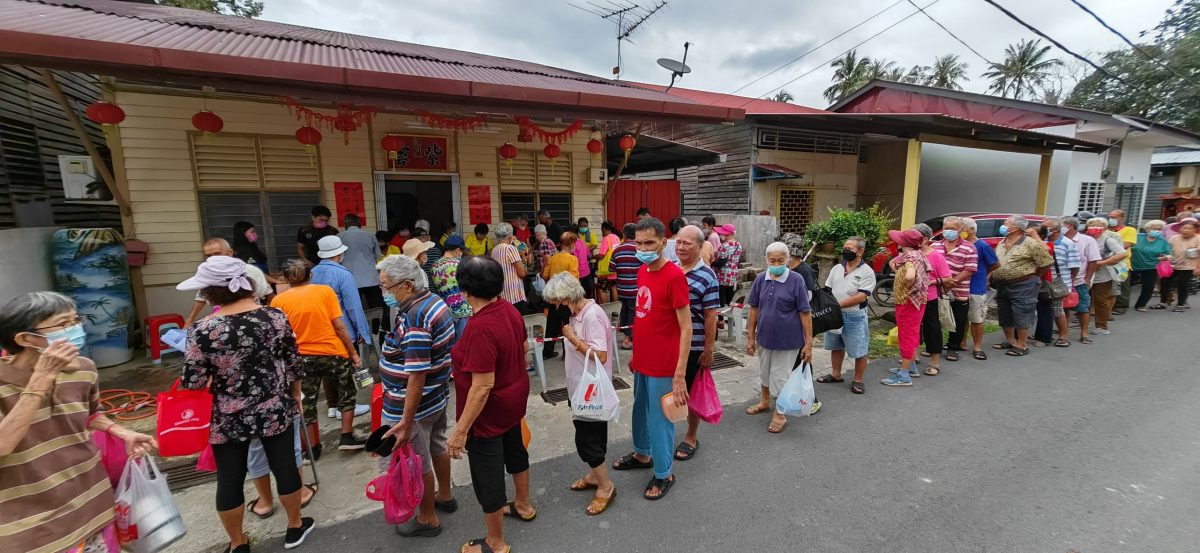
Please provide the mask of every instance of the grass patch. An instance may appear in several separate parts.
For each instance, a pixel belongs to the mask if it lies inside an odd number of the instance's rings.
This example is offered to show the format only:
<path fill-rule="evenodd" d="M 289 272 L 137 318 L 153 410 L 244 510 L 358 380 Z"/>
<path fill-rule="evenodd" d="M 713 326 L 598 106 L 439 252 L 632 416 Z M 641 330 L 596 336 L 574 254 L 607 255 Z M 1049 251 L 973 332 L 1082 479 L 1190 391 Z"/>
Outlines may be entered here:
<path fill-rule="evenodd" d="M 900 355 L 898 347 L 887 343 L 887 335 L 893 326 L 885 321 L 871 320 L 871 332 L 868 358 L 873 359 L 890 358 L 899 359 Z M 984 324 L 984 330 L 985 334 L 989 334 L 1001 331 L 999 324 L 988 322 Z M 948 332 L 943 332 L 943 342 L 948 338 Z"/>

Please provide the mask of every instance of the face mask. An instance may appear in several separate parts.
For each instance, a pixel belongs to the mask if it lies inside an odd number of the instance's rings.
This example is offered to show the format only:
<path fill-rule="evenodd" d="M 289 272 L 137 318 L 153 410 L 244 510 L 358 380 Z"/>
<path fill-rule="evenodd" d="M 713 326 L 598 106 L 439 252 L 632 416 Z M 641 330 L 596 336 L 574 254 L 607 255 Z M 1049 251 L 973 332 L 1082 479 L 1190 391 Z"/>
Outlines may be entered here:
<path fill-rule="evenodd" d="M 944 230 L 943 235 L 946 240 L 951 242 L 959 240 L 960 235 L 959 231 L 954 230 Z"/>
<path fill-rule="evenodd" d="M 999 228 L 999 232 L 1001 236 L 1007 236 L 1009 232 L 1009 227 L 1006 225 L 1002 224 Z"/>
<path fill-rule="evenodd" d="M 1104 229 L 1096 227 L 1090 227 L 1086 230 L 1086 234 L 1094 238 L 1100 236 L 1104 231 Z"/>
<path fill-rule="evenodd" d="M 1114 227 L 1118 226 L 1119 222 L 1117 219 L 1113 218 L 1109 218 L 1108 220 L 1108 224 L 1110 227 Z"/>
<path fill-rule="evenodd" d="M 769 266 L 768 270 L 770 274 L 776 277 L 782 276 L 787 269 L 787 266 Z"/>
<path fill-rule="evenodd" d="M 47 339 L 47 345 L 56 341 L 64 340 L 81 350 L 86 346 L 86 333 L 81 324 L 75 324 L 75 325 L 56 331 L 44 335 L 40 334 L 34 334 Z M 45 348 L 34 348 L 40 352 Z"/>
<path fill-rule="evenodd" d="M 639 250 L 635 254 L 638 260 L 647 265 L 652 264 L 659 259 L 659 253 L 656 251 L 643 251 Z"/>
<path fill-rule="evenodd" d="M 1163 234 L 1162 231 L 1158 230 L 1150 230 L 1148 234 L 1150 237 L 1157 238 L 1161 238 Z"/>
<path fill-rule="evenodd" d="M 842 259 L 847 262 L 854 261 L 857 257 L 857 253 L 852 250 L 843 250 L 841 254 Z"/>
<path fill-rule="evenodd" d="M 589 232 L 589 228 L 587 227 L 582 227 L 579 229 L 581 233 L 587 233 Z"/>
<path fill-rule="evenodd" d="M 314 229 L 325 229 L 328 225 L 328 221 L 322 220 L 314 220 L 312 225 Z"/>
<path fill-rule="evenodd" d="M 258 233 L 251 231 L 245 233 L 245 236 L 248 242 L 252 243 L 256 243 L 258 239 Z"/>
<path fill-rule="evenodd" d="M 393 293 L 389 292 L 383 293 L 383 299 L 385 303 L 388 307 L 395 308 L 399 307 L 399 302 Z"/>

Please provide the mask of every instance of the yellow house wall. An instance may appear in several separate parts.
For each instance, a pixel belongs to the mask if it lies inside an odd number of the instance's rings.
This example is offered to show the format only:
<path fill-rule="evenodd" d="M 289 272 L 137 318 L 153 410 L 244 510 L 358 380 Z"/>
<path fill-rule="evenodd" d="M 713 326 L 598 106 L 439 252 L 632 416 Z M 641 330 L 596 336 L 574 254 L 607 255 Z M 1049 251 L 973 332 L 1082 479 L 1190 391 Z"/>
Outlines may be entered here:
<path fill-rule="evenodd" d="M 824 219 L 827 214 L 827 207 L 853 208 L 858 182 L 858 165 L 856 156 L 758 149 L 756 163 L 775 164 L 803 173 L 803 177 L 796 179 L 761 181 L 754 184 L 754 212 L 765 209 L 773 215 L 777 214 L 776 193 L 779 186 L 814 189 L 814 221 Z"/>
<path fill-rule="evenodd" d="M 130 196 L 133 230 L 138 238 L 151 244 L 148 262 L 142 270 L 148 314 L 187 313 L 195 295 L 175 290 L 174 285 L 192 275 L 202 256 L 200 251 L 203 240 L 197 192 L 188 139 L 193 130 L 190 117 L 206 107 L 224 119 L 223 133 L 292 136 L 301 123 L 278 103 L 200 98 L 117 90 L 113 100 L 125 110 L 127 117 L 115 132 L 124 164 L 117 177 L 127 182 Z M 373 231 L 376 225 L 374 171 L 387 171 L 387 158 L 378 141 L 388 131 L 402 134 L 450 135 L 449 174 L 459 175 L 463 226 L 469 222 L 468 185 L 485 185 L 492 188 L 492 223 L 500 222 L 500 197 L 496 148 L 508 140 L 522 148 L 542 150 L 542 143 L 518 143 L 516 125 L 491 125 L 500 133 L 455 133 L 412 128 L 403 124 L 415 118 L 380 113 L 370 127 L 351 133 L 346 145 L 341 134 L 325 132 L 318 150 L 319 167 L 325 205 L 336 213 L 332 183 L 341 181 L 362 182 L 367 219 L 363 226 Z M 603 218 L 603 184 L 587 184 L 591 158 L 585 147 L 590 134 L 586 129 L 561 147 L 574 155 L 571 165 L 574 219 L 583 215 L 594 220 Z M 567 171 L 566 164 L 560 161 L 558 166 Z"/>

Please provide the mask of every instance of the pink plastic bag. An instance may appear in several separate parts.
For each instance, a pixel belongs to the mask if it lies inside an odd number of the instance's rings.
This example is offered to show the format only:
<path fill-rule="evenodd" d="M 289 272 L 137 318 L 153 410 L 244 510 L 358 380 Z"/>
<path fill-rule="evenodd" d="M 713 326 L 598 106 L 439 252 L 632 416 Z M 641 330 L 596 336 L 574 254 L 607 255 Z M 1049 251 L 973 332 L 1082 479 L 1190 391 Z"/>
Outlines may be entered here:
<path fill-rule="evenodd" d="M 1164 279 L 1171 277 L 1173 275 L 1174 269 L 1172 265 L 1170 260 L 1161 260 L 1156 266 L 1157 271 L 1159 278 Z"/>
<path fill-rule="evenodd" d="M 411 442 L 393 452 L 391 462 L 386 473 L 373 479 L 366 488 L 366 496 L 371 500 L 384 502 L 385 519 L 388 524 L 397 525 L 405 522 L 415 515 L 424 493 L 422 458 L 414 453 Z"/>
<path fill-rule="evenodd" d="M 703 368 L 696 376 L 692 387 L 689 393 L 688 407 L 690 412 L 702 420 L 714 425 L 718 425 L 723 414 L 723 408 L 711 374 L 711 369 Z"/>
<path fill-rule="evenodd" d="M 210 443 L 204 450 L 199 457 L 195 469 L 200 472 L 216 472 L 217 468 L 215 464 L 215 460 L 211 445 Z"/>
<path fill-rule="evenodd" d="M 114 488 L 119 482 L 128 458 L 124 442 L 106 431 L 91 431 L 91 439 L 99 451 L 102 464 L 105 468 Z"/>

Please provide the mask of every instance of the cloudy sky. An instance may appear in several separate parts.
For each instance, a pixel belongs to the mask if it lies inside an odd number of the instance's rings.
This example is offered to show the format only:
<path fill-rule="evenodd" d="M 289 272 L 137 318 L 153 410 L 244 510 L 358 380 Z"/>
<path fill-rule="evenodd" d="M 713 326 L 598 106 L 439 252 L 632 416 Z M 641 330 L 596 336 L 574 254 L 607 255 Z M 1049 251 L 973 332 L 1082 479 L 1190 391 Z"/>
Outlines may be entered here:
<path fill-rule="evenodd" d="M 568 3 L 588 4 L 583 0 L 452 0 L 440 3 L 384 0 L 265 0 L 263 19 L 527 60 L 608 77 L 617 58 L 613 25 Z M 687 61 L 693 72 L 677 85 L 727 93 L 739 88 L 834 37 L 893 3 L 889 0 L 670 0 L 668 6 L 648 21 L 633 43 L 623 45 L 623 79 L 666 84 L 670 74 L 656 65 L 656 58 L 681 58 L 684 41 L 693 42 Z M 766 95 L 783 86 L 803 105 L 826 107 L 822 94 L 832 74 L 827 62 L 917 10 L 906 0 L 868 22 L 739 93 L 748 96 Z M 969 64 L 967 90 L 985 91 L 988 83 L 979 76 L 987 64 L 923 15 L 917 14 L 857 48 L 860 55 L 890 59 L 905 67 L 931 63 L 935 56 L 954 52 Z M 987 58 L 998 62 L 1007 43 L 1035 36 L 982 0 L 916 0 L 921 7 Z M 1120 45 L 1121 41 L 1068 0 L 999 0 L 1001 4 L 1077 52 L 1094 54 Z M 1131 39 L 1157 23 L 1172 0 L 1080 0 Z M 646 7 L 656 0 L 636 0 Z M 785 85 L 815 68 L 811 74 Z"/>

